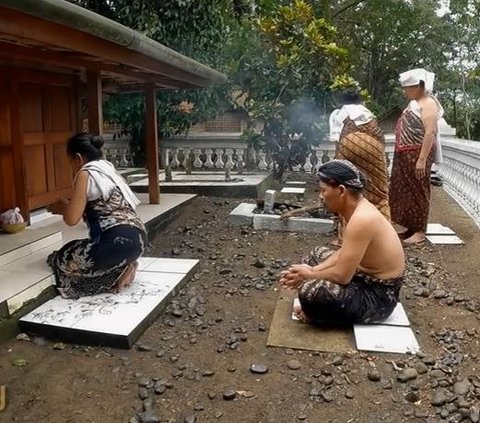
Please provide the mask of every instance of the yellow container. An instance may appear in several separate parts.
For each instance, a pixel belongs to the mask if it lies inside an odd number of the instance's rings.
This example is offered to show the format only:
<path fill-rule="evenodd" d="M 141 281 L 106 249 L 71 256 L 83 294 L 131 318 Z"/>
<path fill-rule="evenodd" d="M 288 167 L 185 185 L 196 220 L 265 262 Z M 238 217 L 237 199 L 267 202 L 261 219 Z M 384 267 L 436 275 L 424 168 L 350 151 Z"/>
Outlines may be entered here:
<path fill-rule="evenodd" d="M 2 226 L 2 230 L 7 233 L 12 234 L 14 234 L 22 231 L 26 228 L 27 224 L 25 223 L 17 223 L 15 224 L 3 224 Z"/>

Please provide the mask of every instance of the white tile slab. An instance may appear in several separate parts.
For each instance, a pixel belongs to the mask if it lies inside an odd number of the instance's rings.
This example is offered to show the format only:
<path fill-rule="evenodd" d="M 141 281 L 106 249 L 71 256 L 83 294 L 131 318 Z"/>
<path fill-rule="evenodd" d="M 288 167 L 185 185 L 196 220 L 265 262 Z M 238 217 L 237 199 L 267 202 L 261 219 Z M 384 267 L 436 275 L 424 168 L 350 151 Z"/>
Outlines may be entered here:
<path fill-rule="evenodd" d="M 300 306 L 300 302 L 299 298 L 294 298 L 293 304 L 292 307 L 292 312 L 291 319 L 294 320 L 300 320 L 296 315 L 294 311 L 294 309 L 295 307 Z"/>
<path fill-rule="evenodd" d="M 453 230 L 448 227 L 442 225 L 437 223 L 432 223 L 427 225 L 427 235 L 454 235 L 455 233 Z"/>
<path fill-rule="evenodd" d="M 162 258 L 158 258 L 148 265 L 143 269 L 149 272 L 181 273 L 185 274 L 189 272 L 191 268 L 197 264 L 199 260 L 191 259 L 184 259 Z"/>
<path fill-rule="evenodd" d="M 392 353 L 410 353 L 414 354 L 420 350 L 414 334 L 411 328 L 400 326 L 374 325 L 354 325 L 354 332 L 357 349 L 365 351 Z"/>
<path fill-rule="evenodd" d="M 306 186 L 306 182 L 302 181 L 287 181 L 286 180 L 285 185 L 291 186 L 304 187 Z"/>
<path fill-rule="evenodd" d="M 51 235 L 45 237 L 37 241 L 31 243 L 31 248 L 33 253 L 34 253 L 39 250 L 59 242 L 62 242 L 62 232 L 58 232 Z"/>
<path fill-rule="evenodd" d="M 427 235 L 426 237 L 432 244 L 437 245 L 457 245 L 464 244 L 464 242 L 456 235 Z"/>
<path fill-rule="evenodd" d="M 398 302 L 395 308 L 390 316 L 382 321 L 374 322 L 382 325 L 397 326 L 406 326 L 406 327 L 410 326 L 410 322 L 402 304 Z"/>
<path fill-rule="evenodd" d="M 142 257 L 137 260 L 139 264 L 138 269 L 140 271 L 144 270 L 145 268 L 154 262 L 154 261 L 158 259 L 154 257 Z"/>
<path fill-rule="evenodd" d="M 23 328 L 49 336 L 53 333 L 57 339 L 74 339 L 78 335 L 79 342 L 98 343 L 107 342 L 111 346 L 113 341 L 121 346 L 130 346 L 143 331 L 150 322 L 151 316 L 155 316 L 175 289 L 187 276 L 197 264 L 198 260 L 170 259 L 161 259 L 145 257 L 140 259 L 140 266 L 147 266 L 158 265 L 160 260 L 174 268 L 182 269 L 182 272 L 139 271 L 133 284 L 120 293 L 103 294 L 87 297 L 83 297 L 77 300 L 65 299 L 58 296 L 47 302 L 19 320 Z M 176 267 L 172 260 L 181 262 Z M 190 267 L 184 267 L 188 263 Z"/>
<path fill-rule="evenodd" d="M 281 193 L 288 194 L 304 194 L 305 192 L 305 188 L 289 187 L 284 187 L 283 189 L 282 187 Z"/>

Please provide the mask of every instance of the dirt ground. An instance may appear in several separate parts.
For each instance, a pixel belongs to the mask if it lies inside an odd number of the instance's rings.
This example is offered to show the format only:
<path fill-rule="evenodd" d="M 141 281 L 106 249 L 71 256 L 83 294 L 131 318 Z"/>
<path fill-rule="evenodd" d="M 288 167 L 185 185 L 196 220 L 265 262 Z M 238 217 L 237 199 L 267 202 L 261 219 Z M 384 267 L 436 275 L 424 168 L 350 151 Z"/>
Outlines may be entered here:
<path fill-rule="evenodd" d="M 199 197 L 149 245 L 148 256 L 192 258 L 200 259 L 198 270 L 162 316 L 142 335 L 135 348 L 125 350 L 60 344 L 30 335 L 30 341 L 13 340 L 0 345 L 0 385 L 7 385 L 8 406 L 0 415 L 0 421 L 41 422 L 229 422 L 343 422 L 347 423 L 404 422 L 478 422 L 480 401 L 479 344 L 480 334 L 478 253 L 480 232 L 458 206 L 440 189 L 435 188 L 431 221 L 449 225 L 466 242 L 464 246 L 424 246 L 407 248 L 408 262 L 407 282 L 402 292 L 402 300 L 423 352 L 415 356 L 358 353 L 330 354 L 266 347 L 269 326 L 279 293 L 278 274 L 283 267 L 295 262 L 313 247 L 330 241 L 331 237 L 307 234 L 257 232 L 250 228 L 228 227 L 227 215 L 242 200 Z M 406 367 L 416 368 L 418 374 L 409 382 L 401 383 L 397 379 Z M 265 365 L 269 370 L 264 375 L 250 372 L 251 364 Z M 316 195 L 313 182 L 309 179 L 309 200 Z"/>

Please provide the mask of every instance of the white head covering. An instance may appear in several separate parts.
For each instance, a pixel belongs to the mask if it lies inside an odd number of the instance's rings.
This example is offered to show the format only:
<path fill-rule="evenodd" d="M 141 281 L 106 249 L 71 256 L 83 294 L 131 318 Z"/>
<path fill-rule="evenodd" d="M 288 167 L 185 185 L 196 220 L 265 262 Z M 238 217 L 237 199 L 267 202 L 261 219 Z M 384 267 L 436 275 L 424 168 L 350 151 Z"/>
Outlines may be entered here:
<path fill-rule="evenodd" d="M 422 68 L 417 68 L 400 74 L 399 80 L 402 87 L 414 86 L 419 84 L 423 81 L 425 86 L 425 90 L 429 93 L 433 91 L 434 82 L 435 78 L 435 74 L 426 70 Z"/>
<path fill-rule="evenodd" d="M 376 118 L 375 117 L 372 112 L 362 104 L 349 104 L 343 106 L 339 109 L 334 110 L 330 116 L 329 120 L 330 132 L 330 141 L 334 142 L 338 142 L 344 125 L 345 120 L 347 117 L 354 121 L 357 126 L 365 124 Z"/>

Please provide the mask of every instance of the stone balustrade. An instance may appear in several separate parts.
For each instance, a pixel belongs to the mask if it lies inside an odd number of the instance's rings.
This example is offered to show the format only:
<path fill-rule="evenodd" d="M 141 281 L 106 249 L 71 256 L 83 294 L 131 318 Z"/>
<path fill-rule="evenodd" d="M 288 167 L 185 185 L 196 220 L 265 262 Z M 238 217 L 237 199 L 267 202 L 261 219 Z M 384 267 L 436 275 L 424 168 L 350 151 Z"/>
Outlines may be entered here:
<path fill-rule="evenodd" d="M 443 180 L 445 189 L 473 219 L 480 228 L 480 142 L 464 140 L 451 137 L 442 137 L 443 163 L 438 168 L 438 173 Z"/>

